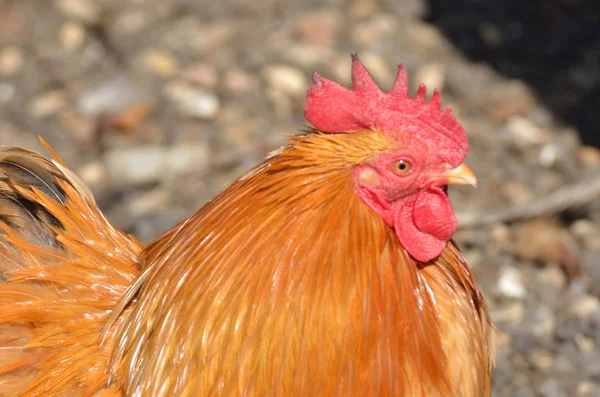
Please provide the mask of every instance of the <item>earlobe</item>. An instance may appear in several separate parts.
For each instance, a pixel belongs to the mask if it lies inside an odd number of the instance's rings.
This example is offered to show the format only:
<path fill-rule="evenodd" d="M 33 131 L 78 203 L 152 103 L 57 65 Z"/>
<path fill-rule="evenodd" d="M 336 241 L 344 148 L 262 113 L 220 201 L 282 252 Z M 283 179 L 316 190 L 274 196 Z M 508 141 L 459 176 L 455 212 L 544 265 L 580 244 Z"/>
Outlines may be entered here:
<path fill-rule="evenodd" d="M 385 222 L 391 225 L 393 221 L 389 215 L 389 204 L 385 198 L 379 190 L 382 183 L 381 177 L 377 170 L 368 165 L 362 165 L 354 169 L 355 182 L 357 193 L 362 200 L 376 213 L 383 218 Z"/>
<path fill-rule="evenodd" d="M 377 171 L 370 167 L 366 166 L 358 170 L 357 180 L 360 185 L 373 186 L 381 186 L 381 180 L 380 176 Z"/>

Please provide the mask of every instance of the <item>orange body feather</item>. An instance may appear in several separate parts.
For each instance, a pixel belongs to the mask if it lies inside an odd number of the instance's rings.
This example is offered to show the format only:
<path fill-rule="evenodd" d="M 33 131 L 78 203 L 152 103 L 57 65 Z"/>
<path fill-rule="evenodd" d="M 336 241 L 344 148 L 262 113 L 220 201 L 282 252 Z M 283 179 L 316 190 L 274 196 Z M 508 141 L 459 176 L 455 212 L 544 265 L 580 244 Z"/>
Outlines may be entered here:
<path fill-rule="evenodd" d="M 314 132 L 294 139 L 207 204 L 201 210 L 145 248 L 109 225 L 79 182 L 62 165 L 56 166 L 23 150 L 17 163 L 34 163 L 7 171 L 6 160 L 16 149 L 0 152 L 0 167 L 7 176 L 6 186 L 0 186 L 10 199 L 0 203 L 0 217 L 4 221 L 5 241 L 1 246 L 0 278 L 0 348 L 12 353 L 0 363 L 0 395 L 47 396 L 443 396 L 479 397 L 490 395 L 490 372 L 493 359 L 493 329 L 483 300 L 470 269 L 452 241 L 438 258 L 425 264 L 413 260 L 400 245 L 393 231 L 355 195 L 351 169 L 398 144 L 376 130 L 354 135 L 326 135 Z M 32 168 L 39 185 L 54 189 L 31 189 L 16 178 L 23 168 Z M 11 211 L 19 213 L 19 222 L 11 221 Z M 26 211 L 14 203 L 28 202 Z"/>

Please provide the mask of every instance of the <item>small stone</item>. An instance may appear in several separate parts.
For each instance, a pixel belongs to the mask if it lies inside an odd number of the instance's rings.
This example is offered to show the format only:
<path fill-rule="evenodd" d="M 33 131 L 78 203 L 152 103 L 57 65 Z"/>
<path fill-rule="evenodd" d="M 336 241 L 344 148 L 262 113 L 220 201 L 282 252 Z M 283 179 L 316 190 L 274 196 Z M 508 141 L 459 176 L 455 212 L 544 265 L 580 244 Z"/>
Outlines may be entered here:
<path fill-rule="evenodd" d="M 593 339 L 591 338 L 578 333 L 578 334 L 575 335 L 574 339 L 576 344 L 578 348 L 581 353 L 590 353 L 595 351 L 596 349 L 596 345 Z"/>
<path fill-rule="evenodd" d="M 571 231 L 576 238 L 582 241 L 584 246 L 588 249 L 596 252 L 600 251 L 600 225 L 587 219 L 581 219 L 574 221 L 570 228 Z"/>
<path fill-rule="evenodd" d="M 237 124 L 229 127 L 225 129 L 223 135 L 227 141 L 227 142 L 241 147 L 243 145 L 247 144 L 253 132 L 252 127 L 245 124 Z"/>
<path fill-rule="evenodd" d="M 598 297 L 590 295 L 581 295 L 572 301 L 570 305 L 570 312 L 581 318 L 586 318 L 600 310 L 600 303 Z"/>
<path fill-rule="evenodd" d="M 225 88 L 229 91 L 234 94 L 244 94 L 249 93 L 254 91 L 258 88 L 259 84 L 258 79 L 252 75 L 239 68 L 235 68 L 226 72 L 224 79 Z"/>
<path fill-rule="evenodd" d="M 535 395 L 547 397 L 571 397 L 569 393 L 566 392 L 566 387 L 564 383 L 560 381 L 555 377 L 550 377 L 545 380 L 541 386 L 539 386 L 538 393 L 534 394 Z"/>
<path fill-rule="evenodd" d="M 580 397 L 592 397 L 597 390 L 600 389 L 600 387 L 597 382 L 591 381 L 584 381 L 578 385 L 577 392 L 577 396 Z"/>
<path fill-rule="evenodd" d="M 76 19 L 88 24 L 95 24 L 100 22 L 102 10 L 97 4 L 97 3 L 91 0 L 55 0 L 55 7 L 65 16 Z"/>
<path fill-rule="evenodd" d="M 167 165 L 168 170 L 176 174 L 182 174 L 196 172 L 204 170 L 208 166 L 210 153 L 208 148 L 205 144 L 199 143 L 195 143 L 193 144 L 180 144 L 170 148 L 168 152 Z"/>
<path fill-rule="evenodd" d="M 54 90 L 45 93 L 35 98 L 31 103 L 29 107 L 29 113 L 35 118 L 41 119 L 46 118 L 56 113 L 67 104 L 67 99 L 65 93 L 59 90 Z"/>
<path fill-rule="evenodd" d="M 95 119 L 93 118 L 84 117 L 78 113 L 72 110 L 65 110 L 60 113 L 60 119 L 63 127 L 74 141 L 83 144 L 92 144 L 96 136 L 96 130 L 97 124 Z"/>
<path fill-rule="evenodd" d="M 539 270 L 536 274 L 536 278 L 539 283 L 543 285 L 551 288 L 557 290 L 563 289 L 566 285 L 567 281 L 564 272 L 557 266 L 553 266 L 549 265 Z"/>
<path fill-rule="evenodd" d="M 492 238 L 495 244 L 502 245 L 509 241 L 511 235 L 510 228 L 506 224 L 502 223 L 497 223 L 491 226 L 491 232 Z"/>
<path fill-rule="evenodd" d="M 506 182 L 500 186 L 500 190 L 507 199 L 513 204 L 521 204 L 529 202 L 532 200 L 531 194 L 527 187 L 522 183 L 514 181 L 516 182 Z"/>
<path fill-rule="evenodd" d="M 554 332 L 556 328 L 556 321 L 555 316 L 551 309 L 546 306 L 541 306 L 534 312 L 532 321 L 531 322 L 531 329 L 533 334 L 538 337 L 550 337 Z"/>
<path fill-rule="evenodd" d="M 287 45 L 280 50 L 281 54 L 288 63 L 300 66 L 307 69 L 318 69 L 320 64 L 326 64 L 335 58 L 335 53 L 332 49 L 321 46 L 314 45 L 306 43 L 299 43 Z M 346 54 L 344 58 L 346 65 L 346 69 L 348 66 L 348 58 Z"/>
<path fill-rule="evenodd" d="M 116 15 L 111 25 L 111 31 L 116 36 L 126 36 L 135 34 L 140 32 L 149 26 L 151 19 L 144 12 L 144 11 L 137 8 L 133 8 L 129 10 L 124 10 Z"/>
<path fill-rule="evenodd" d="M 585 294 L 588 290 L 588 286 L 587 286 L 585 281 L 581 279 L 576 279 L 572 281 L 571 281 L 568 286 L 568 292 L 573 295 L 578 295 Z"/>
<path fill-rule="evenodd" d="M 356 18 L 363 18 L 372 16 L 376 14 L 380 9 L 381 5 L 379 0 L 352 0 L 350 6 L 350 14 Z"/>
<path fill-rule="evenodd" d="M 553 366 L 554 362 L 554 354 L 549 351 L 541 349 L 533 349 L 529 354 L 529 359 L 534 366 L 538 369 L 545 372 L 549 370 Z"/>
<path fill-rule="evenodd" d="M 522 274 L 520 270 L 515 267 L 511 266 L 504 266 L 500 269 L 500 273 L 498 281 L 498 289 L 501 294 L 507 297 L 511 298 L 520 299 L 524 299 L 526 295 L 526 291 Z"/>
<path fill-rule="evenodd" d="M 495 323 L 502 323 L 510 325 L 515 325 L 520 324 L 523 320 L 525 312 L 524 305 L 520 302 L 514 302 L 508 305 L 491 311 L 491 316 Z"/>
<path fill-rule="evenodd" d="M 145 51 L 142 57 L 144 64 L 147 70 L 156 75 L 163 77 L 168 77 L 172 76 L 178 72 L 180 67 L 178 60 L 167 52 L 156 49 L 152 49 Z"/>
<path fill-rule="evenodd" d="M 428 13 L 428 3 L 421 0 L 397 0 L 395 1 L 384 1 L 381 3 L 385 4 L 385 8 L 390 9 L 396 19 L 400 21 L 419 20 L 425 19 Z"/>
<path fill-rule="evenodd" d="M 140 101 L 144 96 L 127 76 L 119 74 L 114 76 L 82 94 L 77 101 L 77 108 L 80 113 L 89 116 L 98 116 L 105 113 L 112 113 L 117 112 Z"/>
<path fill-rule="evenodd" d="M 88 163 L 81 167 L 77 174 L 86 184 L 93 188 L 103 188 L 107 186 L 108 179 L 108 175 L 107 170 L 103 162 L 99 161 L 94 161 L 89 163 Z"/>
<path fill-rule="evenodd" d="M 181 74 L 181 77 L 185 80 L 189 82 L 206 88 L 213 89 L 216 87 L 219 80 L 217 71 L 214 66 L 203 62 L 199 62 L 184 69 Z"/>
<path fill-rule="evenodd" d="M 342 85 L 347 86 L 351 84 L 351 72 L 348 66 L 348 58 L 347 54 L 342 56 L 338 56 L 332 63 L 332 69 L 334 80 L 335 81 Z"/>
<path fill-rule="evenodd" d="M 572 241 L 572 237 L 557 221 L 540 218 L 541 219 L 534 219 L 521 223 L 517 229 L 516 242 L 515 246 L 517 255 L 521 258 L 535 262 L 551 262 L 563 264 L 570 262 L 569 257 L 574 254 L 570 251 L 570 246 L 577 245 Z"/>
<path fill-rule="evenodd" d="M 301 97 L 305 95 L 308 88 L 307 80 L 304 74 L 299 70 L 287 65 L 283 65 L 271 65 L 266 67 L 263 72 L 263 75 L 270 87 L 293 97 Z"/>
<path fill-rule="evenodd" d="M 496 339 L 498 348 L 502 348 L 511 346 L 513 342 L 513 338 L 512 337 L 509 333 L 503 332 L 501 330 L 497 330 L 497 335 Z"/>
<path fill-rule="evenodd" d="M 300 37 L 305 41 L 311 44 L 319 46 L 328 47 L 334 44 L 335 42 L 337 31 L 341 21 L 341 16 L 338 11 L 325 11 L 313 12 L 302 15 L 298 20 L 297 27 Z"/>
<path fill-rule="evenodd" d="M 164 165 L 166 153 L 166 148 L 158 146 L 143 146 L 145 147 L 117 148 L 109 151 L 105 154 L 104 159 L 108 174 L 111 184 L 118 187 L 123 186 L 144 184 L 159 181 L 164 170 Z"/>
<path fill-rule="evenodd" d="M 397 33 L 399 24 L 396 16 L 388 14 L 382 14 L 367 21 L 354 26 L 350 33 L 352 42 L 359 47 L 368 48 L 376 46 L 377 42 L 383 39 L 392 37 Z"/>
<path fill-rule="evenodd" d="M 506 100 L 497 90 L 490 90 L 489 87 L 494 85 L 494 81 L 498 78 L 497 73 L 490 65 L 483 63 L 475 63 L 469 62 L 462 57 L 453 58 L 451 57 L 447 63 L 446 86 L 460 97 L 469 98 L 469 102 L 474 106 L 479 106 L 483 112 L 489 114 L 496 110 L 488 107 L 491 106 L 502 106 Z M 504 117 L 500 122 L 504 123 L 508 117 Z M 434 53 L 440 51 L 435 49 L 429 51 Z M 498 142 L 495 138 L 492 142 Z M 485 124 L 490 123 L 486 121 Z"/>
<path fill-rule="evenodd" d="M 415 21 L 407 21 L 407 27 L 406 32 L 407 36 L 407 40 L 414 44 L 415 46 L 423 51 L 432 51 L 440 49 L 440 43 L 445 42 L 444 36 L 436 26 L 419 20 Z"/>
<path fill-rule="evenodd" d="M 556 163 L 558 159 L 560 150 L 555 144 L 545 144 L 540 151 L 539 158 L 540 165 L 544 167 L 549 168 L 553 167 Z"/>
<path fill-rule="evenodd" d="M 587 219 L 578 219 L 571 225 L 570 229 L 573 234 L 579 238 L 584 238 L 592 235 L 596 233 L 600 233 L 600 229 L 596 227 L 596 225 L 591 221 Z"/>
<path fill-rule="evenodd" d="M 151 213 L 156 213 L 166 208 L 172 199 L 172 195 L 170 191 L 161 187 L 159 187 L 143 194 L 130 202 L 128 204 L 130 214 L 137 217 Z"/>
<path fill-rule="evenodd" d="M 520 147 L 524 148 L 529 146 L 542 144 L 546 139 L 546 135 L 542 129 L 526 118 L 521 116 L 512 116 L 507 122 L 507 129 L 516 144 Z"/>
<path fill-rule="evenodd" d="M 63 48 L 70 51 L 80 49 L 85 41 L 86 37 L 86 31 L 85 27 L 82 23 L 74 21 L 66 21 L 61 27 L 59 33 L 58 39 L 61 46 Z"/>
<path fill-rule="evenodd" d="M 107 168 L 109 179 L 113 185 L 120 186 L 137 185 L 156 182 L 179 175 L 204 170 L 210 162 L 208 146 L 200 143 L 195 144 L 182 144 L 170 148 L 154 145 L 142 146 L 130 148 L 118 148 L 105 153 L 104 162 Z"/>
<path fill-rule="evenodd" d="M 507 182 L 500 186 L 500 190 L 509 201 L 510 203 L 515 204 L 522 204 L 527 203 L 532 201 L 533 199 L 531 192 L 525 184 L 518 182 Z"/>
<path fill-rule="evenodd" d="M 162 46 L 178 53 L 186 52 L 197 55 L 203 53 L 211 43 L 205 35 L 207 31 L 211 32 L 211 26 L 201 22 L 198 18 L 190 16 L 175 19 L 166 27 L 164 35 L 160 39 Z"/>
<path fill-rule="evenodd" d="M 530 88 L 521 80 L 514 79 L 512 80 L 503 80 L 491 85 L 486 96 L 482 102 L 483 109 L 489 113 L 492 118 L 497 122 L 503 123 L 514 116 L 522 116 L 526 114 L 537 106 L 537 100 Z"/>
<path fill-rule="evenodd" d="M 286 118 L 291 116 L 293 111 L 293 104 L 291 98 L 287 96 L 282 92 L 278 90 L 272 88 L 267 91 L 267 95 L 271 102 L 274 107 L 275 113 L 279 118 Z"/>
<path fill-rule="evenodd" d="M 24 63 L 24 57 L 22 51 L 19 47 L 13 46 L 9 46 L 0 50 L 0 76 L 12 76 L 18 74 L 22 70 Z"/>
<path fill-rule="evenodd" d="M 208 50 L 220 48 L 228 44 L 229 41 L 233 39 L 238 31 L 239 27 L 235 21 L 222 20 L 211 24 L 203 24 L 200 31 L 200 36 L 198 45 L 202 46 L 206 45 Z"/>
<path fill-rule="evenodd" d="M 418 85 L 423 84 L 427 87 L 430 97 L 434 89 L 443 90 L 445 83 L 446 68 L 445 65 L 439 62 L 431 62 L 424 65 L 418 69 L 414 80 Z"/>
<path fill-rule="evenodd" d="M 14 98 L 16 91 L 15 86 L 11 84 L 7 83 L 0 83 L 0 103 L 5 103 L 10 101 Z"/>
<path fill-rule="evenodd" d="M 593 168 L 600 167 L 600 150 L 594 147 L 590 146 L 581 146 L 578 151 L 578 159 L 582 165 L 589 168 Z"/>
<path fill-rule="evenodd" d="M 558 374 L 559 373 L 573 373 L 576 371 L 575 366 L 575 364 L 570 358 L 563 354 L 562 354 L 555 356 L 555 363 L 554 367 Z"/>
<path fill-rule="evenodd" d="M 188 84 L 180 81 L 176 81 L 166 85 L 165 94 L 177 107 L 181 114 L 191 117 L 202 119 L 211 119 L 215 117 L 220 108 L 220 102 L 217 96 L 211 92 Z"/>

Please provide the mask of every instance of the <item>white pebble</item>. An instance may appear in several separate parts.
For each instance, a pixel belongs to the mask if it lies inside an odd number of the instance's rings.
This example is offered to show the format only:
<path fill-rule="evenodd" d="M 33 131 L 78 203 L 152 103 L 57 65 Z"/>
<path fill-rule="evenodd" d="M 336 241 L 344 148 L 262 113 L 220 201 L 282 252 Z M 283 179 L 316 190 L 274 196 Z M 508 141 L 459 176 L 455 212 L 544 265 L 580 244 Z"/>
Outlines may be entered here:
<path fill-rule="evenodd" d="M 111 183 L 117 186 L 123 186 L 155 182 L 161 178 L 161 172 L 164 172 L 164 166 L 166 153 L 165 148 L 158 146 L 144 146 L 146 147 L 124 148 L 118 148 L 107 152 L 104 158 L 108 173 Z"/>
<path fill-rule="evenodd" d="M 141 93 L 126 75 L 117 75 L 82 94 L 77 101 L 76 107 L 80 113 L 87 116 L 96 116 L 105 113 L 115 112 L 125 108 L 139 101 L 142 97 Z"/>
<path fill-rule="evenodd" d="M 105 165 L 100 161 L 93 161 L 81 167 L 77 173 L 82 180 L 88 185 L 93 188 L 104 187 L 107 181 L 107 171 Z"/>
<path fill-rule="evenodd" d="M 10 76 L 14 75 L 18 73 L 22 70 L 24 62 L 24 58 L 23 53 L 19 47 L 13 46 L 8 46 L 1 50 L 0 51 L 0 75 L 5 76 Z"/>
<path fill-rule="evenodd" d="M 67 105 L 67 99 L 65 93 L 59 90 L 54 90 L 45 93 L 35 98 L 31 103 L 29 107 L 29 112 L 33 117 L 41 119 L 48 117 L 54 114 Z"/>
<path fill-rule="evenodd" d="M 527 293 L 525 288 L 522 274 L 520 270 L 512 266 L 503 266 L 500 270 L 500 276 L 498 280 L 498 288 L 501 294 L 505 296 L 510 298 L 523 299 Z"/>
<path fill-rule="evenodd" d="M 516 144 L 521 147 L 525 147 L 533 145 L 538 145 L 544 142 L 545 136 L 544 131 L 534 123 L 525 117 L 519 116 L 512 116 L 507 122 L 507 127 L 508 131 L 513 138 Z"/>
<path fill-rule="evenodd" d="M 70 51 L 79 49 L 83 44 L 85 40 L 86 36 L 86 31 L 84 25 L 78 22 L 72 21 L 68 21 L 63 24 L 59 32 L 59 42 L 63 48 Z"/>
<path fill-rule="evenodd" d="M 156 145 L 114 149 L 107 153 L 104 158 L 110 181 L 113 185 L 120 186 L 135 185 L 156 182 L 179 175 L 203 170 L 208 166 L 210 153 L 206 145 L 199 143 L 192 144 L 182 144 L 169 148 Z"/>
<path fill-rule="evenodd" d="M 570 311 L 577 316 L 581 318 L 587 318 L 592 314 L 596 312 L 600 311 L 600 302 L 597 296 L 590 295 L 582 295 L 573 301 L 570 306 Z"/>
<path fill-rule="evenodd" d="M 446 74 L 446 67 L 443 63 L 437 62 L 432 62 L 426 64 L 419 68 L 414 79 L 417 84 L 423 84 L 427 87 L 428 95 L 431 96 L 434 89 L 443 90 L 445 84 Z"/>
<path fill-rule="evenodd" d="M 167 85 L 165 92 L 166 95 L 177 107 L 182 114 L 188 116 L 201 119 L 211 119 L 215 117 L 220 108 L 220 102 L 217 96 L 212 92 L 178 81 Z"/>
<path fill-rule="evenodd" d="M 556 162 L 558 158 L 559 149 L 556 145 L 552 144 L 546 144 L 541 150 L 539 156 L 539 161 L 541 166 L 548 168 L 553 167 Z"/>
<path fill-rule="evenodd" d="M 303 73 L 297 69 L 286 65 L 270 65 L 265 68 L 264 72 L 264 76 L 268 83 L 271 87 L 291 96 L 301 96 L 305 95 L 308 88 L 307 80 Z"/>

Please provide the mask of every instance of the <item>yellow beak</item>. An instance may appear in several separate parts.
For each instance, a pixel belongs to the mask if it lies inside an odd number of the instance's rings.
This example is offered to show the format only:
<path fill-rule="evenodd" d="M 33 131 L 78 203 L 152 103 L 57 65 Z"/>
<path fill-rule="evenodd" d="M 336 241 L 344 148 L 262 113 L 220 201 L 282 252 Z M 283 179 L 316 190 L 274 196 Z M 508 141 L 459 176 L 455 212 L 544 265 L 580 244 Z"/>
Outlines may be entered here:
<path fill-rule="evenodd" d="M 442 175 L 448 179 L 448 184 L 467 184 L 476 187 L 477 185 L 477 180 L 475 175 L 473 171 L 469 167 L 463 164 L 453 169 L 448 170 L 447 172 Z"/>

